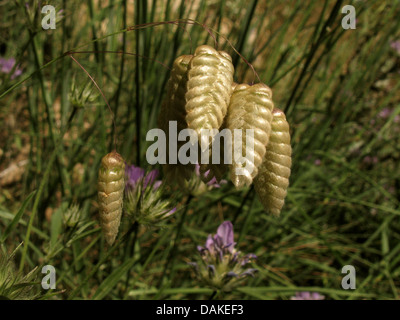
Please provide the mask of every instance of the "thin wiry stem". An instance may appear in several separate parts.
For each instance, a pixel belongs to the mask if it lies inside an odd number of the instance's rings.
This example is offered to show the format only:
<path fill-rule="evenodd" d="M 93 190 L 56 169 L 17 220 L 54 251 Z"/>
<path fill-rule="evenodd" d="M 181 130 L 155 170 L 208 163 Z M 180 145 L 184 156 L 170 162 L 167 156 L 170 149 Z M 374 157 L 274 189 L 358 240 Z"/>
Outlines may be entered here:
<path fill-rule="evenodd" d="M 182 227 L 183 225 L 188 211 L 189 205 L 194 196 L 190 195 L 189 195 L 187 199 L 185 204 L 185 208 L 178 226 L 177 228 L 177 232 L 171 249 L 169 252 L 166 264 L 165 264 L 163 272 L 158 284 L 159 288 L 161 286 L 166 273 L 169 266 L 174 260 L 174 255 L 176 250 L 177 244 L 180 238 Z"/>
<path fill-rule="evenodd" d="M 114 128 L 114 138 L 113 136 L 114 144 L 114 150 L 115 152 L 117 148 L 116 133 L 116 126 L 114 114 L 108 102 L 108 101 L 103 92 L 97 83 L 94 79 L 87 71 L 72 55 L 73 54 L 69 54 L 69 55 L 73 61 L 77 63 L 80 68 L 85 72 L 94 84 L 99 91 L 103 98 L 111 114 L 113 124 Z"/>
<path fill-rule="evenodd" d="M 1 98 L 26 81 L 32 77 L 35 73 L 40 71 L 44 69 L 52 64 L 68 55 L 70 56 L 79 49 L 89 45 L 103 40 L 109 37 L 113 36 L 130 31 L 144 29 L 144 28 L 170 24 L 180 26 L 180 24 L 197 25 L 201 26 L 208 32 L 209 32 L 213 39 L 216 39 L 214 35 L 217 35 L 226 41 L 229 45 L 241 58 L 252 70 L 256 78 L 261 82 L 260 78 L 251 63 L 244 58 L 233 45 L 230 40 L 219 32 L 207 26 L 203 23 L 190 19 L 176 19 L 178 20 L 148 23 L 131 26 L 126 28 L 109 34 L 100 38 L 94 39 L 87 43 L 78 46 L 66 52 L 62 55 L 52 60 L 16 83 L 0 95 L 0 99 Z M 217 42 L 215 42 L 215 46 L 217 47 Z M 93 53 L 96 51 L 87 51 Z M 110 53 L 113 51 L 109 51 Z"/>
<path fill-rule="evenodd" d="M 213 300 L 217 294 L 217 292 L 218 291 L 214 290 L 211 295 L 209 299 L 209 300 Z"/>

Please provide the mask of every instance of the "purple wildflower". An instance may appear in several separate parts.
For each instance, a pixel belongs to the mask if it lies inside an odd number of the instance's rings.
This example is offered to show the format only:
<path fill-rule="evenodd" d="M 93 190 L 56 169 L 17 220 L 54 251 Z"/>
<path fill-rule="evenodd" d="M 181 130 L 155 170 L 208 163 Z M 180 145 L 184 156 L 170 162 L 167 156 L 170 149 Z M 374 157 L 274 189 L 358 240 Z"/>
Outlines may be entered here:
<path fill-rule="evenodd" d="M 214 237 L 221 240 L 218 241 L 221 242 L 224 247 L 229 248 L 230 248 L 229 251 L 232 252 L 233 247 L 235 243 L 234 242 L 233 226 L 231 222 L 230 221 L 226 221 L 221 224 L 217 230 L 217 234 Z"/>
<path fill-rule="evenodd" d="M 392 109 L 388 108 L 385 108 L 383 109 L 379 112 L 378 117 L 384 119 L 388 118 L 391 114 L 392 113 Z"/>
<path fill-rule="evenodd" d="M 320 159 L 316 159 L 314 162 L 314 163 L 316 166 L 320 166 L 321 164 L 321 160 Z"/>
<path fill-rule="evenodd" d="M 170 215 L 176 212 L 177 208 L 176 206 L 175 208 L 174 208 L 168 212 L 168 215 Z"/>
<path fill-rule="evenodd" d="M 64 17 L 64 9 L 60 9 L 57 13 L 57 22 L 63 19 Z"/>
<path fill-rule="evenodd" d="M 157 180 L 156 182 L 156 179 L 159 173 L 158 170 L 153 170 L 149 172 L 144 179 L 144 184 L 143 182 L 144 188 L 146 188 L 148 184 L 152 184 L 154 189 L 158 189 L 162 182 L 161 180 Z"/>
<path fill-rule="evenodd" d="M 9 74 L 13 69 L 16 63 L 15 59 L 11 57 L 12 58 L 7 59 L 3 58 L 0 58 L 0 65 L 1 69 L 0 70 L 2 73 Z M 11 77 L 11 79 L 14 79 L 22 74 L 22 70 L 17 67 Z"/>
<path fill-rule="evenodd" d="M 177 207 L 172 207 L 171 203 L 171 199 L 163 199 L 163 194 L 161 186 L 162 182 L 161 180 L 156 180 L 159 174 L 158 170 L 152 170 L 146 174 L 145 169 L 132 165 L 125 165 L 125 172 L 126 179 L 125 186 L 125 209 L 128 215 L 132 216 L 137 221 L 141 224 L 149 226 L 161 226 L 168 217 L 172 215 L 177 211 Z"/>
<path fill-rule="evenodd" d="M 146 176 L 145 174 L 145 170 L 139 167 L 137 167 L 133 165 L 126 165 L 125 169 L 126 181 L 126 187 L 128 190 L 131 189 L 135 189 L 139 182 L 140 183 L 143 179 L 143 189 L 147 189 L 145 188 L 150 184 L 152 184 L 154 189 L 158 189 L 163 181 L 159 180 L 155 181 L 158 175 L 158 170 L 154 170 L 150 171 Z"/>
<path fill-rule="evenodd" d="M 212 188 L 220 188 L 222 184 L 226 184 L 228 182 L 225 180 L 221 180 L 220 183 L 218 183 L 216 177 L 213 177 L 207 184 L 207 186 L 209 186 Z M 202 176 L 201 175 L 200 172 L 200 166 L 201 165 L 197 164 L 195 166 L 195 172 L 198 177 Z M 208 173 L 209 175 L 210 170 L 209 170 L 205 172 L 205 176 L 207 179 Z"/>
<path fill-rule="evenodd" d="M 231 291 L 239 284 L 241 280 L 248 276 L 253 276 L 257 269 L 252 268 L 244 269 L 245 265 L 251 262 L 251 260 L 257 258 L 255 254 L 249 254 L 243 255 L 235 249 L 233 226 L 230 221 L 225 221 L 219 226 L 215 235 L 209 235 L 204 246 L 198 246 L 197 248 L 201 255 L 202 263 L 190 263 L 195 269 L 197 275 L 201 281 L 214 288 L 226 291 Z"/>
<path fill-rule="evenodd" d="M 291 300 L 324 300 L 325 298 L 325 296 L 318 294 L 320 293 L 315 292 L 311 293 L 312 292 L 297 292 L 296 295 L 291 297 Z"/>
<path fill-rule="evenodd" d="M 229 221 L 224 221 L 218 228 L 217 233 L 213 236 L 209 235 L 206 242 L 204 247 L 199 246 L 198 248 L 201 253 L 208 251 L 212 256 L 216 253 L 220 253 L 224 254 L 226 251 L 233 252 L 235 243 L 234 244 L 233 224 Z"/>
<path fill-rule="evenodd" d="M 391 48 L 395 50 L 396 51 L 400 54 L 400 40 L 395 40 L 397 41 L 392 41 L 390 44 Z"/>

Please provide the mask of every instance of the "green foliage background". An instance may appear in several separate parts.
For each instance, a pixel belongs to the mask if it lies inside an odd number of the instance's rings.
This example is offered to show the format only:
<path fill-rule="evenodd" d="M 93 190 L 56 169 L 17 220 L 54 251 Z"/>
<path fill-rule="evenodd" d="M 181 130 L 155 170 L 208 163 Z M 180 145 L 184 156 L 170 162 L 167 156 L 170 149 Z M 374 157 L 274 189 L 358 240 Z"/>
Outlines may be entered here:
<path fill-rule="evenodd" d="M 213 233 L 223 220 L 233 220 L 239 250 L 256 253 L 259 258 L 254 264 L 260 273 L 233 293 L 216 296 L 225 299 L 288 299 L 298 291 L 318 291 L 329 299 L 399 299 L 400 259 L 400 172 L 399 168 L 400 54 L 390 44 L 400 38 L 400 1 L 316 1 L 308 0 L 134 1 L 65 1 L 47 1 L 59 11 L 56 30 L 41 29 L 42 15 L 36 2 L 1 1 L 0 56 L 15 58 L 24 74 L 13 80 L 9 74 L 0 73 L 0 170 L 0 238 L 3 251 L 10 252 L 24 241 L 15 258 L 21 272 L 27 273 L 36 266 L 39 279 L 41 266 L 51 263 L 57 270 L 57 293 L 41 291 L 44 299 L 207 299 L 213 291 L 198 285 L 188 264 L 197 257 L 196 245 L 203 245 L 208 234 Z M 99 84 L 115 115 L 118 150 L 128 162 L 151 170 L 144 157 L 148 144 L 145 139 L 148 130 L 154 128 L 169 75 L 168 68 L 178 55 L 191 53 L 200 44 L 214 45 L 214 40 L 200 24 L 165 24 L 141 29 L 128 27 L 141 24 L 191 18 L 219 32 L 216 37 L 219 47 L 232 55 L 235 67 L 235 82 L 252 82 L 255 76 L 251 69 L 235 52 L 226 39 L 253 65 L 261 80 L 272 88 L 275 105 L 285 111 L 292 130 L 293 168 L 288 196 L 281 217 L 275 218 L 265 212 L 252 189 L 235 190 L 232 183 L 190 199 L 177 191 L 171 190 L 179 209 L 165 229 L 139 229 L 123 239 L 113 249 L 107 249 L 97 220 L 96 183 L 100 159 L 112 149 L 114 131 L 111 116 L 101 96 L 86 74 L 65 52 L 86 51 L 72 55 Z M 78 228 L 67 228 L 62 222 L 63 215 L 72 204 L 79 205 L 83 219 Z M 342 267 L 349 264 L 357 269 L 357 290 L 341 289 Z M 358 27 L 354 30 L 343 30 L 341 8 L 347 4 L 355 5 Z M 9 177 L 3 172 L 14 165 L 17 169 Z M 122 51 L 136 55 L 112 53 L 103 51 Z M 125 230 L 129 229 L 130 221 L 124 221 Z"/>

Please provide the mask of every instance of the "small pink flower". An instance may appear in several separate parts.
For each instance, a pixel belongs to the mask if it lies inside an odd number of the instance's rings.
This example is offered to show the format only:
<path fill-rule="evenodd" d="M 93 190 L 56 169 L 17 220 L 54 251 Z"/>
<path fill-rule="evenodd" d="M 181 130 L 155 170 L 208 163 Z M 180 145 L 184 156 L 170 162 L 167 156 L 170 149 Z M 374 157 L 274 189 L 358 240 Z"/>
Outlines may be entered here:
<path fill-rule="evenodd" d="M 221 186 L 222 185 L 227 183 L 227 181 L 226 180 L 222 180 L 218 183 L 216 178 L 214 177 L 206 184 L 209 186 L 213 188 L 220 188 Z M 198 177 L 200 177 L 200 166 L 201 165 L 197 164 L 195 166 L 195 172 Z M 207 177 L 210 171 L 209 170 L 205 172 L 205 177 Z"/>
<path fill-rule="evenodd" d="M 158 189 L 160 186 L 162 182 L 161 180 L 156 180 L 156 179 L 158 175 L 158 170 L 153 170 L 146 174 L 145 175 L 145 170 L 139 167 L 137 167 L 133 165 L 126 165 L 125 170 L 125 174 L 127 178 L 126 181 L 126 188 L 129 189 L 134 189 L 139 182 L 140 184 L 143 180 L 143 187 L 145 190 L 148 185 L 152 185 L 154 190 Z"/>
<path fill-rule="evenodd" d="M 378 117 L 383 118 L 381 119 L 385 119 L 387 118 L 391 115 L 392 111 L 393 110 L 389 108 L 385 108 L 383 109 L 379 112 Z"/>
<path fill-rule="evenodd" d="M 325 298 L 326 297 L 316 292 L 297 292 L 296 295 L 291 297 L 291 300 L 324 300 Z"/>
<path fill-rule="evenodd" d="M 390 44 L 391 48 L 395 50 L 396 51 L 400 54 L 400 40 L 395 40 L 397 41 L 392 41 Z"/>
<path fill-rule="evenodd" d="M 11 72 L 14 67 L 14 66 L 16 63 L 15 59 L 12 57 L 8 59 L 0 58 L 0 72 L 5 73 L 7 74 Z M 17 67 L 11 77 L 12 80 L 21 75 L 22 74 L 22 70 Z"/>

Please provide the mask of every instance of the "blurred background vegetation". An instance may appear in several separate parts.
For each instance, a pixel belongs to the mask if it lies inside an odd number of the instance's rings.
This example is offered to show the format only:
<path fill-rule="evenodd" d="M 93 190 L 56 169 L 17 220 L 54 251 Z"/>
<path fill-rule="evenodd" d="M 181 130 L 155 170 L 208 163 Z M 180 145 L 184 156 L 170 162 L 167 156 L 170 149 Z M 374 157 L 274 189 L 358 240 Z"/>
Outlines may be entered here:
<path fill-rule="evenodd" d="M 217 296 L 226 299 L 289 299 L 298 291 L 316 291 L 331 299 L 400 299 L 400 172 L 399 167 L 400 149 L 400 1 L 229 0 L 211 1 L 128 0 L 44 1 L 40 5 L 51 4 L 57 9 L 56 30 L 42 30 L 39 2 L 0 1 L 0 124 L 0 239 L 3 252 L 11 253 L 20 243 L 25 242 L 15 255 L 16 270 L 26 274 L 37 266 L 38 280 L 42 265 L 51 264 L 57 269 L 57 293 L 42 291 L 42 299 L 207 299 L 213 291 L 198 284 L 187 262 L 196 260 L 197 249 L 224 219 L 233 221 L 239 250 L 256 253 L 258 260 L 252 265 L 260 271 L 235 292 Z M 286 204 L 279 219 L 264 211 L 252 188 L 236 190 L 231 183 L 194 197 L 169 189 L 179 209 L 164 229 L 147 229 L 142 227 L 111 250 L 106 248 L 97 218 L 96 183 L 100 159 L 112 150 L 113 134 L 112 117 L 99 92 L 82 69 L 65 52 L 86 51 L 72 55 L 99 84 L 115 115 L 118 150 L 128 162 L 150 170 L 145 155 L 148 144 L 145 139 L 148 130 L 156 127 L 156 122 L 172 63 L 178 55 L 191 53 L 200 44 L 214 45 L 214 40 L 201 23 L 215 30 L 219 48 L 231 53 L 236 70 L 234 80 L 240 83 L 252 83 L 254 72 L 235 52 L 226 39 L 253 65 L 261 80 L 272 88 L 275 105 L 286 112 L 292 133 L 293 167 Z M 357 272 L 357 290 L 341 289 L 342 266 L 354 265 Z M 356 30 L 343 30 L 341 8 L 348 4 L 356 7 Z M 135 25 L 191 18 L 201 24 L 166 24 L 140 29 L 126 29 Z M 73 229 L 62 221 L 70 210 L 79 210 L 81 223 Z M 103 52 L 122 51 L 136 55 Z"/>

